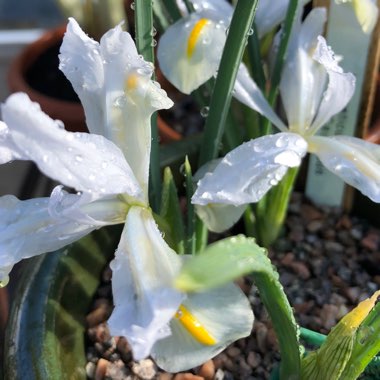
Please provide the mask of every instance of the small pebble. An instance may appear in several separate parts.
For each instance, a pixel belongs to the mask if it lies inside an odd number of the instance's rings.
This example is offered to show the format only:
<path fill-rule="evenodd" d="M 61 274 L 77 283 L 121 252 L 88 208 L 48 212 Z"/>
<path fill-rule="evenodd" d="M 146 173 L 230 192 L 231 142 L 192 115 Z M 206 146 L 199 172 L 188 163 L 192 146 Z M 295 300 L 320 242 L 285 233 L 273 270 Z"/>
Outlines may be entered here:
<path fill-rule="evenodd" d="M 198 372 L 198 375 L 206 380 L 213 380 L 215 373 L 215 366 L 213 360 L 209 360 L 203 364 L 200 368 Z"/>
<path fill-rule="evenodd" d="M 109 361 L 105 359 L 101 358 L 100 358 L 97 364 L 95 374 L 95 380 L 103 380 L 106 374 L 108 363 L 109 365 Z"/>

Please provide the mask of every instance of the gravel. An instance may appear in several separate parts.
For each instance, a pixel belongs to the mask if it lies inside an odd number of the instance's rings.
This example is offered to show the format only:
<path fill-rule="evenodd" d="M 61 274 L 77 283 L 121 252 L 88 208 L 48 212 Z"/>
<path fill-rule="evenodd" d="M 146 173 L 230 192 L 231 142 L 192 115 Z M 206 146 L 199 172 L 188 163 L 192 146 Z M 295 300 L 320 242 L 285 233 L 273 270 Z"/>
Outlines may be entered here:
<path fill-rule="evenodd" d="M 269 253 L 274 265 L 278 268 L 281 282 L 294 309 L 297 321 L 302 326 L 325 334 L 350 310 L 360 301 L 369 296 L 380 287 L 380 231 L 362 219 L 347 215 L 338 208 L 317 207 L 305 200 L 301 194 L 295 193 L 292 198 L 283 235 L 278 240 Z M 123 379 L 138 380 L 142 379 L 175 380 L 235 380 L 268 380 L 271 369 L 279 362 L 278 344 L 268 316 L 260 301 L 255 287 L 248 278 L 239 280 L 239 284 L 249 297 L 256 317 L 251 336 L 236 342 L 214 358 L 203 365 L 186 373 L 172 374 L 163 372 L 149 359 L 134 363 L 128 343 L 124 338 L 114 338 L 110 336 L 106 322 L 112 310 L 112 298 L 110 282 L 111 272 L 108 267 L 104 270 L 102 281 L 94 301 L 93 306 L 87 317 L 87 359 L 86 372 L 89 379 Z"/>

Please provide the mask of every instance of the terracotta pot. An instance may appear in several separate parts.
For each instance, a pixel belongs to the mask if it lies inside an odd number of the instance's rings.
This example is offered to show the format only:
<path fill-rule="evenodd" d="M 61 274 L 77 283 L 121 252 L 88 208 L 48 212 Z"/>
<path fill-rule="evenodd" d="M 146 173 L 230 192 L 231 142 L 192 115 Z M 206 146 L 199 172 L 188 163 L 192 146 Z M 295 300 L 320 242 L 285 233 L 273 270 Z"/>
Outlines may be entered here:
<path fill-rule="evenodd" d="M 32 87 L 27 81 L 28 72 L 42 54 L 48 50 L 60 45 L 64 34 L 66 30 L 66 25 L 61 27 L 48 31 L 39 39 L 26 47 L 18 57 L 13 62 L 8 73 L 8 85 L 11 92 L 17 92 L 19 91 L 27 93 L 32 100 L 38 102 L 41 106 L 42 110 L 54 119 L 62 120 L 67 130 L 77 132 L 87 132 L 87 127 L 85 121 L 85 117 L 83 108 L 79 101 L 62 100 L 58 98 L 47 95 Z M 178 132 L 174 130 L 158 115 L 157 120 L 161 143 L 167 143 L 173 141 L 180 140 L 181 136 Z M 42 74 L 48 78 L 49 74 L 47 71 Z M 58 67 L 58 58 L 57 56 L 56 67 Z"/>

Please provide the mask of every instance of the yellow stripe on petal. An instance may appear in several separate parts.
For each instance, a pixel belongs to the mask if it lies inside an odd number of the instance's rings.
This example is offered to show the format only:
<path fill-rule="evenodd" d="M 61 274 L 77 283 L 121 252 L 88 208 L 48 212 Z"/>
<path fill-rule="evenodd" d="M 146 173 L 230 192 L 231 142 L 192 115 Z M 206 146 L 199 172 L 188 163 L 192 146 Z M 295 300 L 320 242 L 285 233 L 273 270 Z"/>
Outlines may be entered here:
<path fill-rule="evenodd" d="M 378 297 L 380 297 L 380 290 L 373 294 L 373 296 L 359 303 L 359 305 L 343 318 L 341 322 L 349 328 L 352 329 L 357 329 L 368 315 L 376 304 Z"/>
<path fill-rule="evenodd" d="M 194 26 L 190 34 L 188 39 L 187 50 L 187 57 L 190 58 L 192 57 L 194 50 L 199 39 L 201 33 L 203 29 L 208 22 L 208 19 L 202 18 L 194 25 Z"/>
<path fill-rule="evenodd" d="M 195 339 L 199 342 L 205 345 L 212 345 L 216 344 L 216 340 L 212 336 L 200 322 L 196 318 L 195 316 L 191 314 L 189 310 L 182 305 L 181 304 L 175 316 L 181 323 L 185 328 L 193 337 Z"/>

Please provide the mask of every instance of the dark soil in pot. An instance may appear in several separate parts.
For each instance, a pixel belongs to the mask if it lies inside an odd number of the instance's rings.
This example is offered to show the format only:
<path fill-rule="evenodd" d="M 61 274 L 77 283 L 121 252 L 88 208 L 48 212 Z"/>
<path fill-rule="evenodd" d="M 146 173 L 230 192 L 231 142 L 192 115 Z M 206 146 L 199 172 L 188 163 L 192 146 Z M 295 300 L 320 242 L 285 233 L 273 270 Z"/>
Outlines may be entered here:
<path fill-rule="evenodd" d="M 284 233 L 270 252 L 271 259 L 280 272 L 280 278 L 296 314 L 296 319 L 301 326 L 326 334 L 339 320 L 361 300 L 369 296 L 380 287 L 380 230 L 372 226 L 365 220 L 348 215 L 338 208 L 317 207 L 304 199 L 302 195 L 295 193 L 292 199 Z M 91 310 L 87 317 L 87 361 L 86 371 L 89 379 L 124 379 L 137 380 L 141 379 L 180 380 L 190 379 L 258 380 L 268 379 L 274 364 L 278 363 L 280 358 L 275 335 L 266 312 L 262 305 L 254 287 L 247 278 L 241 282 L 242 288 L 249 296 L 256 318 L 251 336 L 238 341 L 216 357 L 203 365 L 185 374 L 167 374 L 158 369 L 150 358 L 140 362 L 134 362 L 126 340 L 122 338 L 111 338 L 105 322 L 112 311 L 111 276 L 110 268 L 106 268 L 103 273 L 103 281 L 98 290 Z"/>

